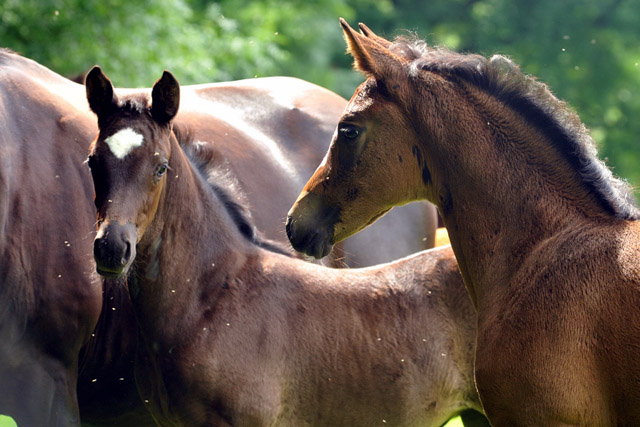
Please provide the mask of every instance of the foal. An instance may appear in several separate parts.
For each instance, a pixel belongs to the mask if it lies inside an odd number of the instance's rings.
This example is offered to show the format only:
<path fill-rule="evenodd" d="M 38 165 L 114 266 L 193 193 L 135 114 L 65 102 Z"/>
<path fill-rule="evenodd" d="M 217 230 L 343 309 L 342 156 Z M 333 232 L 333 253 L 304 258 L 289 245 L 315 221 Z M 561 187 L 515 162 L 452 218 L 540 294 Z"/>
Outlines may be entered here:
<path fill-rule="evenodd" d="M 92 146 L 89 162 L 95 186 L 99 225 L 94 250 L 98 272 L 108 277 L 128 275 L 129 289 L 147 349 L 135 367 L 139 389 L 158 423 L 165 425 L 312 426 L 439 426 L 461 411 L 482 426 L 484 421 L 472 377 L 475 317 L 450 247 L 432 250 L 393 263 L 364 269 L 333 270 L 281 254 L 257 235 L 242 206 L 235 202 L 228 177 L 211 147 L 194 143 L 179 144 L 171 125 L 179 104 L 179 85 L 168 71 L 153 87 L 151 102 L 144 96 L 117 98 L 107 77 L 96 67 L 87 76 L 87 94 L 90 106 L 98 117 L 99 133 Z"/>
<path fill-rule="evenodd" d="M 512 62 L 498 55 L 490 59 L 427 47 L 423 42 L 402 40 L 392 43 L 379 37 L 362 25 L 362 35 L 341 21 L 356 67 L 368 77 L 353 96 L 341 119 L 328 154 L 292 208 L 286 229 L 294 247 L 316 256 L 372 222 L 392 206 L 424 198 L 436 203 L 445 223 L 465 282 L 478 311 L 478 335 L 475 378 L 483 404 L 491 423 L 499 426 L 640 425 L 640 222 L 628 188 L 597 159 L 594 144 L 578 118 L 542 84 L 522 74 Z"/>

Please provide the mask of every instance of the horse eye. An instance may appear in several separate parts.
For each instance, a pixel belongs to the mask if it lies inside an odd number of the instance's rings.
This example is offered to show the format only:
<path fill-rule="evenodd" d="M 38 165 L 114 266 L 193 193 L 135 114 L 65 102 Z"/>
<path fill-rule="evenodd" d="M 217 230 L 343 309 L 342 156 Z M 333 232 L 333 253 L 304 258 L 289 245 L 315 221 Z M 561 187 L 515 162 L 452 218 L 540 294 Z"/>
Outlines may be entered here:
<path fill-rule="evenodd" d="M 165 173 L 167 169 L 167 165 L 166 163 L 162 163 L 156 167 L 154 172 L 156 176 L 156 177 L 160 178 Z"/>
<path fill-rule="evenodd" d="M 352 140 L 356 139 L 360 134 L 360 130 L 355 126 L 351 125 L 345 125 L 347 126 L 342 126 L 339 131 L 342 136 L 347 139 Z"/>

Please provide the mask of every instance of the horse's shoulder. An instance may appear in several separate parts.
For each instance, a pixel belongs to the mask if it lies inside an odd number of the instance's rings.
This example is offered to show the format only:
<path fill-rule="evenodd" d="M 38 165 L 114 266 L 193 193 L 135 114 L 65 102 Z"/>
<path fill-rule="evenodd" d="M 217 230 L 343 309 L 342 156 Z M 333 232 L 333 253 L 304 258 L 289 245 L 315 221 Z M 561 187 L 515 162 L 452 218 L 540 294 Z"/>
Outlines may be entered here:
<path fill-rule="evenodd" d="M 591 294 L 595 295 L 600 292 L 615 292 L 616 288 L 623 292 L 628 288 L 628 284 L 633 283 L 640 285 L 640 265 L 637 261 L 640 257 L 640 221 L 615 219 L 598 224 L 588 223 L 574 227 L 572 231 L 564 233 L 540 252 L 541 256 L 537 266 L 537 273 L 541 279 L 540 284 L 544 287 L 547 282 L 546 271 L 554 271 L 557 281 L 564 286 L 574 287 L 580 283 L 585 285 L 583 295 Z M 577 295 L 581 292 L 573 292 L 572 295 Z"/>
<path fill-rule="evenodd" d="M 617 273 L 627 281 L 635 283 L 640 291 L 640 263 L 637 262 L 640 258 L 640 221 L 634 220 L 620 221 L 610 233 L 614 243 L 613 249 L 610 253 L 611 266 L 615 269 L 615 273 Z"/>
<path fill-rule="evenodd" d="M 627 236 L 631 239 L 637 241 L 635 242 L 640 242 L 640 220 L 627 220 L 621 221 L 620 228 L 622 229 L 622 233 L 625 237 Z"/>

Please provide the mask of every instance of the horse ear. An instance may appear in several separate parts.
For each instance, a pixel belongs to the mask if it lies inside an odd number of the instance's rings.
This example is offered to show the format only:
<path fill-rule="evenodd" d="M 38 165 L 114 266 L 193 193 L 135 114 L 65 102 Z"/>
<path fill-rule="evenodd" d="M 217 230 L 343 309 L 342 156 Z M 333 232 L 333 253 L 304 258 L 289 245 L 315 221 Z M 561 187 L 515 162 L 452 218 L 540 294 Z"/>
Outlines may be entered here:
<path fill-rule="evenodd" d="M 94 66 L 89 72 L 85 79 L 86 94 L 89 105 L 92 111 L 100 118 L 105 116 L 113 110 L 117 103 L 117 99 L 114 93 L 113 86 L 110 80 L 103 72 L 99 66 Z"/>
<path fill-rule="evenodd" d="M 375 34 L 369 27 L 362 23 L 358 23 L 359 27 L 361 33 L 366 37 L 376 42 L 385 48 L 389 48 L 391 44 L 391 42 Z"/>
<path fill-rule="evenodd" d="M 362 72 L 366 75 L 372 75 L 379 79 L 383 79 L 391 74 L 401 63 L 400 59 L 388 50 L 387 46 L 391 44 L 380 37 L 376 36 L 365 26 L 361 24 L 361 29 L 363 29 L 363 35 L 352 29 L 344 19 L 340 18 L 340 21 L 348 47 L 347 50 L 354 58 L 354 68 Z M 368 38 L 367 34 L 374 35 Z"/>
<path fill-rule="evenodd" d="M 168 71 L 164 71 L 163 75 L 154 85 L 152 91 L 152 96 L 151 113 L 153 118 L 157 121 L 165 124 L 170 122 L 178 112 L 180 100 L 180 89 L 179 84 L 175 77 Z"/>
<path fill-rule="evenodd" d="M 354 68 L 366 74 L 375 74 L 371 58 L 366 49 L 364 48 L 363 44 L 362 36 L 355 32 L 343 18 L 340 18 L 340 23 L 342 27 L 346 43 L 347 43 L 347 52 L 351 54 L 354 59 Z"/>

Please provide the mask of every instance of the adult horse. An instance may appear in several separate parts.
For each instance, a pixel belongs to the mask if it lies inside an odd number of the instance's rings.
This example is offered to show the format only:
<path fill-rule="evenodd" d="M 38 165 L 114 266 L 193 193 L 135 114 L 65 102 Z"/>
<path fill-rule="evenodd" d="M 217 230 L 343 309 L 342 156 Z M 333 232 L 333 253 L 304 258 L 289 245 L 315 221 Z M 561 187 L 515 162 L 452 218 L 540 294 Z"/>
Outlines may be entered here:
<path fill-rule="evenodd" d="M 640 425 L 640 247 L 638 215 L 627 187 L 596 158 L 594 144 L 577 116 L 551 94 L 545 85 L 523 75 L 511 61 L 498 55 L 489 59 L 427 47 L 422 41 L 397 40 L 394 44 L 375 35 L 363 24 L 359 34 L 341 21 L 356 66 L 368 79 L 357 89 L 340 121 L 325 162 L 318 169 L 291 210 L 286 229 L 295 248 L 317 256 L 326 252 L 330 245 L 363 228 L 391 206 L 425 198 L 435 203 L 442 215 L 465 282 L 479 313 L 475 379 L 490 422 L 499 426 L 532 425 Z"/>
<path fill-rule="evenodd" d="M 476 422 L 483 423 L 472 377 L 475 315 L 449 246 L 378 267 L 346 270 L 331 269 L 299 260 L 257 235 L 236 192 L 237 185 L 215 147 L 187 141 L 179 143 L 171 123 L 180 105 L 180 89 L 174 77 L 166 71 L 153 88 L 151 100 L 145 95 L 117 97 L 108 79 L 97 66 L 89 72 L 86 82 L 88 102 L 98 117 L 99 131 L 88 157 L 95 187 L 98 225 L 94 251 L 98 273 L 111 277 L 128 276 L 129 289 L 147 350 L 136 369 L 142 395 L 159 425 L 342 426 L 367 426 L 386 423 L 397 426 L 440 425 L 462 410 L 471 410 Z"/>
<path fill-rule="evenodd" d="M 0 231 L 0 366 L 0 413 L 13 417 L 20 426 L 68 426 L 78 424 L 78 406 L 75 398 L 78 356 L 81 347 L 91 334 L 100 313 L 102 293 L 102 280 L 90 270 L 94 264 L 90 251 L 95 220 L 91 205 L 92 187 L 85 182 L 90 176 L 83 164 L 87 145 L 86 138 L 95 128 L 87 107 L 78 110 L 77 103 L 85 104 L 79 91 L 76 98 L 64 90 L 70 82 L 34 63 L 5 50 L 0 50 Z"/>
<path fill-rule="evenodd" d="M 88 108 L 84 86 L 75 84 L 29 59 L 5 50 L 0 51 L 0 143 L 1 157 L 0 186 L 1 256 L 0 313 L 0 414 L 12 415 L 20 425 L 74 425 L 79 421 L 75 392 L 79 346 L 89 341 L 84 348 L 78 383 L 82 422 L 142 425 L 148 413 L 137 396 L 131 373 L 137 339 L 126 288 L 118 284 L 104 286 L 94 271 L 91 249 L 94 234 L 95 212 L 92 189 L 84 162 L 90 141 L 96 133 L 95 118 Z M 285 241 L 281 226 L 284 212 L 323 155 L 325 145 L 346 102 L 330 92 L 299 80 L 288 78 L 269 78 L 218 84 L 190 86 L 184 89 L 183 111 L 175 120 L 193 127 L 196 138 L 216 146 L 227 157 L 228 165 L 251 202 L 255 221 L 271 237 Z M 356 265 L 378 259 L 381 249 L 388 260 L 399 257 L 424 244 L 420 238 L 429 236 L 428 225 L 426 232 L 404 247 L 347 243 L 348 263 Z M 419 209 L 400 220 L 391 227 L 420 227 Z M 101 304 L 105 304 L 98 326 L 94 331 Z M 386 228 L 378 234 L 389 235 L 392 229 Z M 121 90 L 129 94 L 146 90 Z"/>

